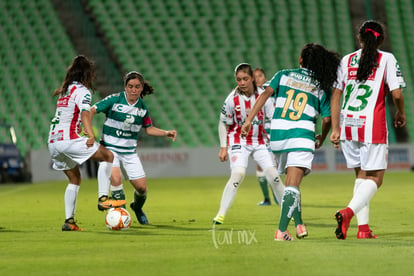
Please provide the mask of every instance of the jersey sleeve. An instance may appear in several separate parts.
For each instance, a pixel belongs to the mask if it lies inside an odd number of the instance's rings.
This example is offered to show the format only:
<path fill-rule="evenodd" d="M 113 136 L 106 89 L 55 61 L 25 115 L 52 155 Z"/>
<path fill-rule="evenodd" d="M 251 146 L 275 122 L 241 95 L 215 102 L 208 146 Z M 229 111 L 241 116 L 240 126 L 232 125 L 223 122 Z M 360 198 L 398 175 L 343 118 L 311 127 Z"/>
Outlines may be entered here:
<path fill-rule="evenodd" d="M 345 82 L 344 74 L 346 74 L 346 67 L 347 69 L 346 63 L 347 65 L 346 58 L 348 57 L 345 57 L 341 60 L 340 65 L 339 67 L 338 65 L 337 74 L 337 78 L 333 85 L 334 87 L 342 91 L 344 91 Z M 345 63 L 345 67 L 344 65 Z"/>
<path fill-rule="evenodd" d="M 108 96 L 96 103 L 94 105 L 95 108 L 97 113 L 101 113 L 102 112 L 106 114 L 112 107 L 116 101 L 116 100 L 119 95 L 120 94 L 113 94 L 115 95 L 110 95 Z"/>
<path fill-rule="evenodd" d="M 323 93 L 323 94 L 320 101 L 320 114 L 322 118 L 328 117 L 331 116 L 330 101 L 330 100 L 326 93 Z"/>
<path fill-rule="evenodd" d="M 141 116 L 142 118 L 142 127 L 145 128 L 151 127 L 153 124 L 150 116 L 149 111 L 146 105 L 142 99 L 140 99 L 140 105 L 141 105 L 138 109 L 138 116 Z"/>
<path fill-rule="evenodd" d="M 234 114 L 233 109 L 234 111 L 234 102 L 232 101 L 234 94 L 234 92 L 233 92 L 229 94 L 229 95 L 226 99 L 222 107 L 220 117 L 220 121 L 228 125 L 230 125 L 234 124 L 234 117 L 233 119 Z"/>
<path fill-rule="evenodd" d="M 282 71 L 280 71 L 276 73 L 269 82 L 268 82 L 266 87 L 271 87 L 274 91 L 273 95 L 271 96 L 275 98 L 275 99 L 277 98 L 277 94 L 281 78 L 282 74 Z"/>
<path fill-rule="evenodd" d="M 399 65 L 394 55 L 390 54 L 389 54 L 387 62 L 386 73 L 385 78 L 386 76 L 386 82 L 388 86 L 390 91 L 392 91 L 399 88 L 405 88 L 406 84 L 401 73 Z"/>
<path fill-rule="evenodd" d="M 91 98 L 92 100 L 91 92 L 87 89 L 84 87 L 80 87 L 78 92 L 76 93 L 78 94 L 75 98 L 75 103 L 81 112 L 82 111 L 90 111 L 91 105 Z"/>

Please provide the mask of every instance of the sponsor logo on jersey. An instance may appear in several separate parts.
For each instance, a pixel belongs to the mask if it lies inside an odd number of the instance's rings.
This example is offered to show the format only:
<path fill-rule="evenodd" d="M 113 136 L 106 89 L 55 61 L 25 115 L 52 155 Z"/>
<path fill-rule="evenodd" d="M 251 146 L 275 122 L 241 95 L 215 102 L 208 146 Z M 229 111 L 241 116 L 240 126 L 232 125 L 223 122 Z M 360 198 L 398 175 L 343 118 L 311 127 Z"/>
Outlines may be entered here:
<path fill-rule="evenodd" d="M 65 97 L 58 99 L 57 103 L 57 107 L 67 107 L 68 105 L 70 96 L 66 96 L 68 97 Z"/>
<path fill-rule="evenodd" d="M 120 137 L 131 137 L 132 135 L 131 133 L 122 131 L 123 130 L 116 130 L 116 135 Z"/>
<path fill-rule="evenodd" d="M 356 80 L 357 78 L 357 72 L 358 68 L 348 68 L 348 78 L 346 79 L 351 80 Z M 373 81 L 375 79 L 376 73 L 377 72 L 376 68 L 374 68 L 372 73 L 368 78 L 367 80 Z"/>

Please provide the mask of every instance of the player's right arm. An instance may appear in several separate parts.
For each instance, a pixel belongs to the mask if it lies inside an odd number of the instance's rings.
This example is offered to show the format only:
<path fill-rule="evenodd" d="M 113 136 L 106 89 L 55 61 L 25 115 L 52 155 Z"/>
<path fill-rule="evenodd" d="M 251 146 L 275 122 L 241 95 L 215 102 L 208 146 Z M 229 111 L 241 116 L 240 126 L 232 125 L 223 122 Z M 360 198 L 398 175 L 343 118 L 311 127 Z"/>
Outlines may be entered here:
<path fill-rule="evenodd" d="M 219 119 L 218 128 L 219 138 L 220 142 L 220 146 L 219 159 L 223 162 L 228 160 L 227 143 L 227 126 L 220 120 Z"/>
<path fill-rule="evenodd" d="M 263 93 L 261 93 L 247 117 L 246 120 L 241 129 L 241 134 L 244 138 L 245 137 L 247 136 L 250 130 L 252 121 L 260 110 L 261 110 L 264 105 L 269 97 L 273 95 L 274 91 L 272 87 L 268 86 Z"/>

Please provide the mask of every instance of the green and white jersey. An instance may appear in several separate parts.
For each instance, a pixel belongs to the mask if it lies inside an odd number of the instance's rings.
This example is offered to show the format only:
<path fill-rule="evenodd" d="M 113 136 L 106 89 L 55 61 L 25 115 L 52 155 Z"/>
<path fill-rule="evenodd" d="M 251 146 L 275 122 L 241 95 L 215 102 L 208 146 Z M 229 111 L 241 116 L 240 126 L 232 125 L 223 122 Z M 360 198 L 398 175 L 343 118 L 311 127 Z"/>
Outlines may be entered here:
<path fill-rule="evenodd" d="M 274 89 L 275 105 L 275 111 L 271 122 L 270 139 L 270 146 L 275 153 L 295 151 L 309 151 L 313 153 L 315 149 L 315 126 L 319 113 L 322 118 L 330 116 L 330 100 L 324 91 L 317 88 L 310 77 L 311 71 L 303 68 L 298 69 L 282 70 L 275 74 L 268 85 Z"/>
<path fill-rule="evenodd" d="M 149 113 L 148 108 L 140 97 L 135 104 L 129 104 L 127 101 L 125 92 L 121 92 L 106 97 L 94 105 L 98 114 L 101 112 L 106 114 L 106 119 L 103 128 L 103 134 L 101 143 L 106 147 L 111 150 L 121 154 L 132 154 L 136 152 L 138 135 L 142 127 L 146 128 L 152 126 L 152 122 Z"/>

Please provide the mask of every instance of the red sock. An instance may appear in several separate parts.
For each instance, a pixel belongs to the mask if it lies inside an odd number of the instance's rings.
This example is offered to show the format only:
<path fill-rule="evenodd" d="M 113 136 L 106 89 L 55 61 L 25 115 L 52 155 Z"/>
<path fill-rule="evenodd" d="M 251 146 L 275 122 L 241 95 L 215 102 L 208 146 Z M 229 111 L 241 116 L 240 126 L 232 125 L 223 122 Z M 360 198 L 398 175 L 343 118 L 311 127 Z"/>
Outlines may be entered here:
<path fill-rule="evenodd" d="M 358 231 L 361 232 L 369 232 L 370 230 L 369 226 L 367 225 L 369 224 L 365 224 L 363 225 L 358 225 Z"/>

